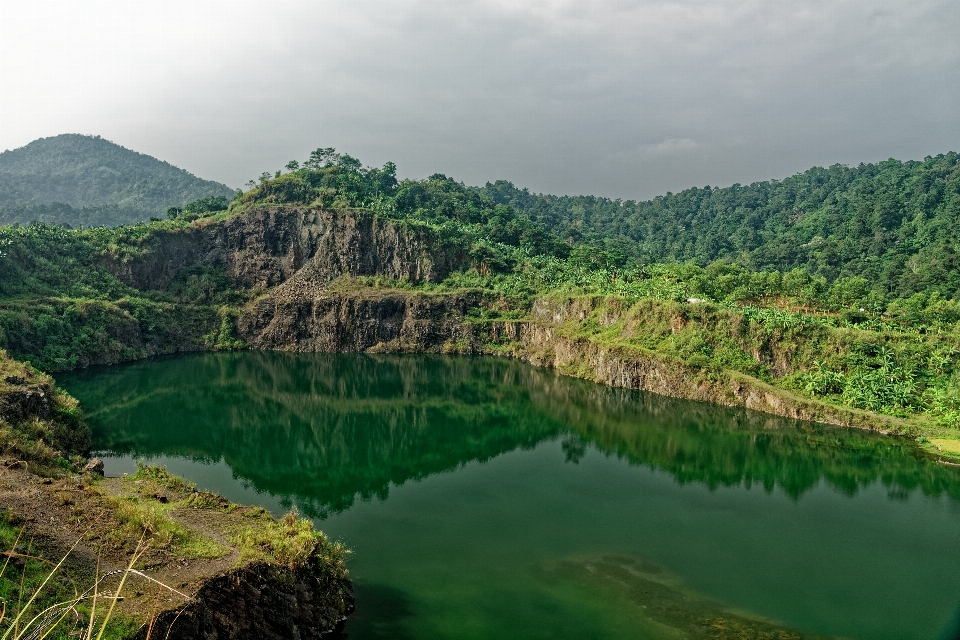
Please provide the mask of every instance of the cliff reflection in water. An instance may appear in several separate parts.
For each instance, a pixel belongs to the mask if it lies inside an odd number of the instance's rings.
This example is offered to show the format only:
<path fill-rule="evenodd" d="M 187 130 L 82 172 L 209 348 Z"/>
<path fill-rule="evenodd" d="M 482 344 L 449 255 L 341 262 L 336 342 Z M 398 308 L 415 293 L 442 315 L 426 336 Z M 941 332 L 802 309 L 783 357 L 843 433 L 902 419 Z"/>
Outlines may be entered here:
<path fill-rule="evenodd" d="M 702 482 L 712 487 L 744 483 L 780 488 L 796 498 L 822 479 L 848 494 L 880 479 L 894 496 L 918 487 L 928 494 L 960 497 L 960 472 L 922 459 L 909 441 L 797 422 L 771 416 L 596 385 L 506 359 L 427 356 L 391 356 L 248 352 L 186 356 L 77 373 L 63 378 L 63 383 L 85 406 L 98 450 L 138 456 L 177 455 L 200 460 L 222 460 L 258 489 L 282 496 L 296 496 L 296 503 L 316 517 L 348 508 L 357 497 L 386 496 L 391 485 L 450 470 L 473 460 L 483 461 L 519 447 L 529 448 L 546 439 L 561 437 L 568 460 L 575 462 L 589 447 L 671 473 L 680 482 Z"/>

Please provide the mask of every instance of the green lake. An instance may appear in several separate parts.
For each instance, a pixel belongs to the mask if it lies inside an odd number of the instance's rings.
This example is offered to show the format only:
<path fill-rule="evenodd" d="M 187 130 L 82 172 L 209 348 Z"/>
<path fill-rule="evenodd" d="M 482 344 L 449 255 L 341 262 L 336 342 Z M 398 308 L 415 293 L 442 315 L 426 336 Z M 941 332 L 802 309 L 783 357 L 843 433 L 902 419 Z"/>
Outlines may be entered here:
<path fill-rule="evenodd" d="M 246 352 L 165 358 L 59 376 L 60 383 L 82 402 L 108 475 L 134 471 L 137 459 L 160 465 L 236 502 L 260 504 L 279 514 L 294 506 L 349 548 L 358 607 L 343 632 L 350 640 L 453 638 L 779 638 L 935 639 L 960 606 L 960 470 L 929 461 L 907 441 L 601 386 L 500 358 L 307 354 Z"/>

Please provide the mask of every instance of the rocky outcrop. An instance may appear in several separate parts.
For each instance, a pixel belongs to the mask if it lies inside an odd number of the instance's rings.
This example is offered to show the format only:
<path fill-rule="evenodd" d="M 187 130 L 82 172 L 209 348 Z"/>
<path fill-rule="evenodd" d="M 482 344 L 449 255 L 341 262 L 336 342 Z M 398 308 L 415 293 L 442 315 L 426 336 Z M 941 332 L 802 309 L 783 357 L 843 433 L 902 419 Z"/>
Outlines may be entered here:
<path fill-rule="evenodd" d="M 34 417 L 44 420 L 51 418 L 53 411 L 53 404 L 54 390 L 52 383 L 44 376 L 32 375 L 28 376 L 8 375 L 0 384 L 0 419 L 12 424 L 18 423 L 29 418 Z"/>
<path fill-rule="evenodd" d="M 476 348 L 473 328 L 464 322 L 467 310 L 479 306 L 481 297 L 479 293 L 436 295 L 399 291 L 360 290 L 352 292 L 326 292 L 315 297 L 291 298 L 264 297 L 254 303 L 238 323 L 239 335 L 254 348 L 302 351 L 344 352 L 378 351 L 383 352 L 474 352 Z"/>
<path fill-rule="evenodd" d="M 611 344 L 578 334 L 581 324 L 598 308 L 602 311 L 596 319 L 601 326 L 608 327 L 626 319 L 626 310 L 615 300 L 597 308 L 595 299 L 583 298 L 562 299 L 543 297 L 534 301 L 528 322 L 492 323 L 486 344 L 500 344 L 494 351 L 518 357 L 537 366 L 552 368 L 562 373 L 613 387 L 650 391 L 661 395 L 753 410 L 795 419 L 876 430 L 899 431 L 905 424 L 896 418 L 853 409 L 833 406 L 814 399 L 801 397 L 752 377 L 732 370 L 707 370 L 671 356 L 624 344 Z"/>
<path fill-rule="evenodd" d="M 257 563 L 208 580 L 189 603 L 182 607 L 159 614 L 152 628 L 144 626 L 134 638 L 141 640 L 151 637 L 172 640 L 221 640 L 241 638 L 256 638 L 260 640 L 309 640 L 321 638 L 338 628 L 355 607 L 349 581 L 328 575 L 321 568 L 313 567 L 291 570 L 273 565 Z"/>
<path fill-rule="evenodd" d="M 67 395 L 58 391 L 52 378 L 8 357 L 5 351 L 0 350 L 0 431 L 4 437 L 0 441 L 0 452 L 27 457 L 28 451 L 37 450 L 37 454 L 44 458 L 61 453 L 68 456 L 76 454 L 85 455 L 90 450 L 90 436 L 76 409 L 76 401 Z M 46 443 L 52 450 L 36 446 L 40 443 Z"/>
<path fill-rule="evenodd" d="M 337 352 L 381 351 L 406 352 L 508 353 L 536 364 L 612 386 L 647 390 L 666 395 L 754 409 L 789 417 L 856 426 L 897 427 L 897 421 L 867 413 L 837 408 L 778 389 L 753 378 L 730 371 L 708 373 L 683 361 L 637 348 L 603 345 L 585 337 L 573 337 L 576 325 L 596 311 L 590 298 L 563 299 L 541 298 L 532 305 L 528 322 L 469 323 L 466 312 L 484 305 L 480 293 L 440 294 L 350 286 L 350 278 L 373 276 L 414 283 L 439 281 L 469 262 L 464 249 L 446 245 L 428 228 L 380 219 L 366 211 L 333 212 L 302 207 L 260 206 L 223 221 L 199 220 L 187 228 L 149 235 L 136 258 L 115 261 L 108 266 L 126 283 L 140 289 L 164 290 L 182 270 L 198 265 L 221 269 L 236 286 L 265 293 L 246 307 L 236 323 L 237 336 L 253 348 Z M 604 327 L 626 320 L 628 308 L 607 300 L 596 320 Z M 331 283 L 346 277 L 346 286 L 331 287 Z"/>
<path fill-rule="evenodd" d="M 198 220 L 189 227 L 150 234 L 143 242 L 137 255 L 126 259 L 112 258 L 104 265 L 124 283 L 141 290 L 166 290 L 183 268 L 199 265 L 223 269 L 228 278 L 238 287 L 264 290 L 288 281 L 299 271 L 306 269 L 308 282 L 327 282 L 345 274 L 378 276 L 411 282 L 438 281 L 467 262 L 464 249 L 446 245 L 428 228 L 380 219 L 368 212 L 357 211 L 337 212 L 299 207 L 261 206 L 222 221 Z"/>

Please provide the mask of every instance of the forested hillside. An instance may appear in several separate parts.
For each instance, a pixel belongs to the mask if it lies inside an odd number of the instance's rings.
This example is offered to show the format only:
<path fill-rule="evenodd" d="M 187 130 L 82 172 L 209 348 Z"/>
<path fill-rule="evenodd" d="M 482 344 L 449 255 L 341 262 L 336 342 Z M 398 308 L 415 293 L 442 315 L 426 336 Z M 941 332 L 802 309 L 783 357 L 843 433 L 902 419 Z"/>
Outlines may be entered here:
<path fill-rule="evenodd" d="M 414 218 L 457 228 L 475 240 L 474 250 L 492 269 L 507 269 L 514 262 L 497 246 L 521 248 L 526 255 L 572 256 L 586 268 L 622 268 L 662 262 L 694 263 L 704 267 L 720 259 L 751 271 L 790 271 L 797 268 L 830 284 L 840 278 L 863 277 L 876 299 L 887 301 L 920 293 L 952 298 L 960 294 L 960 155 L 952 153 L 915 161 L 814 168 L 789 178 L 723 188 L 695 188 L 639 202 L 593 197 L 534 194 L 503 180 L 472 188 L 438 173 L 425 180 L 397 181 L 392 163 L 381 169 L 362 169 L 358 160 L 321 148 L 302 168 L 290 164 L 285 175 L 264 173 L 258 201 L 308 204 L 314 200 L 373 209 L 394 218 Z M 205 181 L 168 164 L 95 137 L 69 134 L 38 140 L 22 148 L 0 154 L 0 224 L 44 222 L 74 226 L 119 225 L 164 216 L 167 210 L 202 198 L 234 196 L 233 190 L 221 184 Z M 328 165 L 338 166 L 335 176 Z"/>
<path fill-rule="evenodd" d="M 0 224 L 25 224 L 34 221 L 81 226 L 131 224 L 164 215 L 167 209 L 210 196 L 232 198 L 235 192 L 225 185 L 200 179 L 186 171 L 149 156 L 132 151 L 96 136 L 65 134 L 37 140 L 21 148 L 0 153 Z"/>
<path fill-rule="evenodd" d="M 384 275 L 387 271 L 354 272 L 339 287 L 364 289 L 372 299 L 401 290 L 439 297 L 478 293 L 461 311 L 470 327 L 499 322 L 543 321 L 533 312 L 537 304 L 575 309 L 563 330 L 569 338 L 642 358 L 654 357 L 688 368 L 706 384 L 741 375 L 795 396 L 911 420 L 922 437 L 960 428 L 960 297 L 957 285 L 957 154 L 915 163 L 886 162 L 876 166 L 818 168 L 786 180 L 726 189 L 693 190 L 643 203 L 530 195 L 503 182 L 475 189 L 439 173 L 422 180 L 398 180 L 394 164 L 368 168 L 349 155 L 319 148 L 304 164 L 291 161 L 284 172 L 264 173 L 259 183 L 228 204 L 224 198 L 207 198 L 170 211 L 169 218 L 131 227 L 67 230 L 49 225 L 0 228 L 0 347 L 48 372 L 184 349 L 241 348 L 246 344 L 240 321 L 259 327 L 261 306 L 253 301 L 273 285 L 248 286 L 222 266 L 196 263 L 177 268 L 166 285 L 138 290 L 128 276 L 134 264 L 181 253 L 186 236 L 236 220 L 260 221 L 251 238 L 313 238 L 292 228 L 266 228 L 292 212 L 313 220 L 319 212 L 354 229 L 373 221 L 392 227 L 390 246 L 406 246 L 404 230 L 411 230 L 438 253 L 457 257 L 441 280 Z M 312 303 L 326 287 L 315 260 L 281 294 Z M 731 237 L 753 232 L 754 248 L 732 251 Z M 498 352 L 501 344 L 452 344 L 469 352 Z M 311 312 L 284 314 L 282 319 L 327 317 Z M 644 253 L 657 243 L 660 261 L 648 262 Z M 230 251 L 228 255 L 254 257 L 256 252 Z M 387 326 L 375 317 L 369 326 Z"/>
<path fill-rule="evenodd" d="M 798 267 L 830 281 L 842 276 L 864 276 L 886 296 L 907 297 L 915 293 L 936 291 L 950 298 L 960 292 L 960 154 L 951 153 L 916 161 L 889 160 L 876 164 L 813 168 L 789 178 L 723 188 L 694 188 L 640 202 L 614 200 L 590 196 L 561 197 L 535 194 L 502 180 L 476 190 L 496 204 L 506 205 L 570 242 L 601 245 L 608 250 L 603 258 L 620 267 L 625 262 L 694 262 L 703 266 L 720 259 L 733 261 L 748 269 L 788 271 Z"/>

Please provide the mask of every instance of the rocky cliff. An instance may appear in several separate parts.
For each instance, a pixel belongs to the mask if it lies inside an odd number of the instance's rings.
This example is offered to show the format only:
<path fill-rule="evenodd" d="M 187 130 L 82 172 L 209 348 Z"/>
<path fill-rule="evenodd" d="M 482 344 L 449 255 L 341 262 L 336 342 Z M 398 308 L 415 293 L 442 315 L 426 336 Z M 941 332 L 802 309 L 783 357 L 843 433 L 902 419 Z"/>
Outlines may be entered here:
<path fill-rule="evenodd" d="M 185 228 L 151 234 L 142 243 L 137 257 L 107 259 L 105 265 L 124 283 L 141 290 L 166 290 L 180 271 L 191 266 L 200 265 L 221 268 L 233 284 L 246 289 L 265 290 L 292 280 L 288 286 L 299 285 L 309 291 L 344 274 L 379 276 L 399 281 L 436 282 L 466 263 L 466 253 L 461 249 L 446 245 L 428 228 L 382 220 L 367 212 L 355 211 L 340 213 L 300 207 L 260 206 L 221 221 L 200 220 Z"/>
<path fill-rule="evenodd" d="M 440 295 L 367 289 L 362 291 L 329 293 L 314 299 L 286 300 L 280 303 L 267 296 L 240 320 L 241 334 L 254 348 L 305 351 L 351 352 L 435 352 L 473 354 L 489 353 L 513 356 L 539 366 L 614 387 L 649 391 L 667 396 L 740 407 L 796 419 L 890 431 L 902 429 L 903 422 L 895 418 L 835 406 L 796 395 L 746 375 L 731 371 L 708 371 L 672 357 L 627 345 L 611 345 L 579 334 L 579 322 L 586 318 L 586 313 L 574 303 L 562 304 L 546 298 L 535 301 L 529 320 L 477 322 L 469 319 L 468 310 L 485 304 L 479 292 Z"/>
<path fill-rule="evenodd" d="M 422 352 L 475 353 L 479 351 L 474 328 L 465 322 L 467 311 L 480 305 L 483 297 L 479 292 L 440 294 L 392 290 L 381 290 L 363 287 L 353 291 L 325 291 L 314 296 L 291 296 L 288 291 L 279 291 L 279 295 L 266 295 L 250 305 L 238 322 L 239 335 L 254 348 L 302 351 L 350 352 Z"/>
<path fill-rule="evenodd" d="M 480 292 L 430 293 L 425 291 L 371 286 L 358 278 L 373 276 L 410 285 L 439 282 L 455 270 L 470 266 L 465 248 L 445 242 L 430 228 L 382 219 L 363 211 L 336 212 L 293 206 L 259 206 L 223 220 L 199 220 L 187 227 L 148 234 L 132 257 L 106 259 L 108 268 L 125 283 L 142 290 L 166 290 L 182 271 L 198 265 L 222 270 L 230 282 L 252 294 L 252 299 L 229 318 L 229 333 L 255 349 L 340 352 L 378 351 L 391 352 L 500 353 L 604 384 L 758 410 L 788 417 L 891 430 L 902 428 L 902 421 L 850 409 L 842 409 L 777 388 L 750 376 L 726 370 L 709 371 L 681 360 L 629 344 L 629 340 L 602 342 L 581 329 L 595 310 L 588 299 L 536 299 L 524 321 L 475 321 L 476 311 L 497 306 Z M 623 322 L 627 309 L 613 301 L 589 321 L 608 327 Z M 781 376 L 787 358 L 772 343 L 754 356 Z M 194 349 L 210 339 L 199 336 L 182 336 L 183 349 Z M 681 313 L 668 321 L 675 332 L 686 324 Z M 173 343 L 148 352 L 179 351 Z M 209 322 L 195 324 L 209 330 Z"/>
<path fill-rule="evenodd" d="M 614 387 L 649 391 L 662 395 L 754 410 L 791 418 L 845 426 L 894 431 L 901 428 L 903 422 L 894 418 L 830 405 L 796 395 L 740 373 L 730 371 L 708 372 L 677 359 L 636 348 L 603 345 L 584 337 L 571 337 L 563 334 L 562 329 L 548 325 L 532 323 L 511 323 L 504 326 L 501 335 L 514 341 L 509 353 L 535 365 L 554 368 L 559 372 Z"/>

